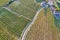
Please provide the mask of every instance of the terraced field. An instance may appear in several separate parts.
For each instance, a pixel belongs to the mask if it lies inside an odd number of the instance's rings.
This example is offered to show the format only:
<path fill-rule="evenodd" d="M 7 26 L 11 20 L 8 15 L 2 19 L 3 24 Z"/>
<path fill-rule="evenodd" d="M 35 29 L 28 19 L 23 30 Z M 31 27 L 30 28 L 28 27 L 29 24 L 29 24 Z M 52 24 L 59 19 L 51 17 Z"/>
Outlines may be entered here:
<path fill-rule="evenodd" d="M 32 23 L 32 25 L 26 36 L 26 39 L 24 40 L 60 40 L 60 28 L 59 30 L 58 26 L 56 26 L 55 22 L 57 22 L 53 20 L 55 20 L 52 14 L 51 13 L 50 9 L 48 9 L 48 12 L 46 16 L 44 16 L 44 10 L 41 10 L 41 11 L 38 15 L 34 23 L 33 25 Z"/>

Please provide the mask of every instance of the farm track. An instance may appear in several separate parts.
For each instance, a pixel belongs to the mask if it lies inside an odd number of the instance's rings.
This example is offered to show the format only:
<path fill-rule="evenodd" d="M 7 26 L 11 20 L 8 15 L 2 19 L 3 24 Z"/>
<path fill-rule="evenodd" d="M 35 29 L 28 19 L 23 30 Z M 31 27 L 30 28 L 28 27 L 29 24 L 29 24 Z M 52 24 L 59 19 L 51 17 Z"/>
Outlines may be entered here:
<path fill-rule="evenodd" d="M 28 20 L 33 21 L 31 19 L 25 16 L 19 14 L 15 12 L 8 8 L 4 7 L 2 7 L 9 11 L 16 15 L 18 17 L 23 17 Z"/>
<path fill-rule="evenodd" d="M 27 33 L 30 29 L 31 27 L 34 23 L 37 18 L 37 17 L 39 13 L 43 8 L 38 11 L 33 19 L 32 23 L 30 24 L 24 32 L 22 36 L 21 37 L 22 39 L 20 40 L 25 40 L 25 38 L 27 34 Z"/>

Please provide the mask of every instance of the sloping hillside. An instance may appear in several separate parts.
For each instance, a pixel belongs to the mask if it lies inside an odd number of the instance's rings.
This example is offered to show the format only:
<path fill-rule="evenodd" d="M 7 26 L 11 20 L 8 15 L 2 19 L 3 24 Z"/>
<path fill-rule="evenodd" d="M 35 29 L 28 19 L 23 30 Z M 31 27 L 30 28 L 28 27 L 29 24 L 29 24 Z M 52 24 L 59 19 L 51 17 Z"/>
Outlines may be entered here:
<path fill-rule="evenodd" d="M 32 23 L 32 25 L 28 33 L 27 32 L 26 40 L 60 40 L 60 33 L 59 28 L 57 28 L 54 22 L 54 18 L 50 11 L 50 10 L 49 8 L 46 16 L 44 16 L 44 10 L 41 10 L 41 11 L 38 16 L 34 23 L 33 25 Z"/>

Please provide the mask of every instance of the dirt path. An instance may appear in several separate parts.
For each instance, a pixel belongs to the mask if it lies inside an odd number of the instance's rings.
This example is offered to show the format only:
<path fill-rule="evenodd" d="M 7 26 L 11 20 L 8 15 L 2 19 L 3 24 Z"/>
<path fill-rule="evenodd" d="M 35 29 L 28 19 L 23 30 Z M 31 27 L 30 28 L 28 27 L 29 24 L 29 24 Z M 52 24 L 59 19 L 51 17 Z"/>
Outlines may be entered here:
<path fill-rule="evenodd" d="M 9 11 L 16 15 L 18 17 L 23 17 L 27 19 L 28 20 L 33 21 L 31 19 L 25 16 L 19 14 L 13 11 L 9 8 L 3 7 L 4 8 Z"/>
<path fill-rule="evenodd" d="M 22 37 L 22 40 L 25 40 L 25 38 L 27 34 L 27 33 L 30 29 L 32 25 L 32 23 L 33 25 L 39 13 L 43 8 L 39 10 L 36 14 L 32 22 L 25 31 Z"/>

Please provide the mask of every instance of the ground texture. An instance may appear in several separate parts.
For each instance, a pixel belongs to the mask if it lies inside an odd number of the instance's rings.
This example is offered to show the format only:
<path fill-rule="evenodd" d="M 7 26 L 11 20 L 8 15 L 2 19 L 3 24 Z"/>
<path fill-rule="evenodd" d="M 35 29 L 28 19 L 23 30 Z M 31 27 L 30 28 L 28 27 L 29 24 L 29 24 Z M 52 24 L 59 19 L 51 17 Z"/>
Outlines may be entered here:
<path fill-rule="evenodd" d="M 17 0 L 12 3 L 8 4 L 10 1 L 11 0 L 0 0 L 0 40 L 16 40 L 20 39 L 20 37 L 24 28 L 26 27 L 28 23 L 32 21 L 33 18 L 36 13 L 36 7 L 34 5 L 34 0 Z"/>
<path fill-rule="evenodd" d="M 41 11 L 37 17 L 37 18 L 34 23 L 34 25 L 33 23 L 29 31 L 28 32 L 25 40 L 60 40 L 60 32 L 58 27 L 56 27 L 53 15 L 52 16 L 51 12 L 49 8 L 46 16 L 44 16 L 44 10 L 41 10 Z"/>

